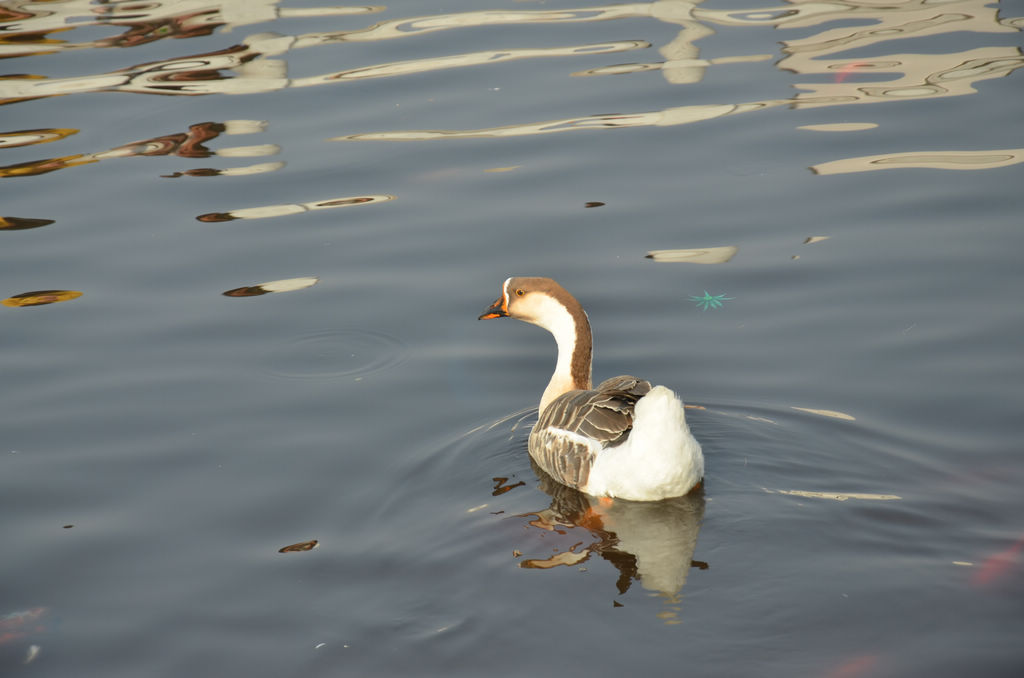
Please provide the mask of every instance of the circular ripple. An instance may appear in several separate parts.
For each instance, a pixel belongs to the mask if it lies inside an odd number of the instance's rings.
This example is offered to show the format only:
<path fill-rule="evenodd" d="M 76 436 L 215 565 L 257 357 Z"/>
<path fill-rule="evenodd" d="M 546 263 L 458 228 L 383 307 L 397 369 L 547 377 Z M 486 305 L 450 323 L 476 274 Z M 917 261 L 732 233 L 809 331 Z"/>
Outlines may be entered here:
<path fill-rule="evenodd" d="M 401 362 L 406 352 L 406 346 L 401 340 L 383 333 L 361 330 L 326 330 L 295 338 L 272 350 L 266 358 L 264 370 L 273 376 L 285 378 L 308 379 L 320 379 L 361 376 L 393 367 Z"/>

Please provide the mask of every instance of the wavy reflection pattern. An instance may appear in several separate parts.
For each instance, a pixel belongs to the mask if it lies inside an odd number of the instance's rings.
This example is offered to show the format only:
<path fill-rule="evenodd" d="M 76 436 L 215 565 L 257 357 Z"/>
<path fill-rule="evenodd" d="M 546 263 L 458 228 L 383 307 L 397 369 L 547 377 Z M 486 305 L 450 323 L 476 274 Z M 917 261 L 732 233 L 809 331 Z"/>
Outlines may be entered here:
<path fill-rule="evenodd" d="M 684 27 L 672 44 L 687 44 L 689 49 L 675 49 L 674 56 L 690 55 L 690 59 L 676 58 L 670 71 L 678 74 L 686 68 L 698 69 L 717 63 L 759 60 L 759 56 L 722 58 L 710 61 L 694 58 L 693 41 L 712 32 L 707 26 L 802 28 L 845 19 L 872 22 L 867 26 L 831 28 L 813 36 L 784 42 L 778 67 L 805 76 L 832 76 L 831 81 L 793 84 L 800 92 L 790 98 L 714 105 L 684 106 L 649 112 L 593 115 L 472 130 L 409 130 L 342 135 L 335 140 L 421 140 L 451 138 L 512 137 L 585 130 L 648 126 L 673 126 L 776 107 L 807 108 L 968 95 L 975 93 L 975 82 L 1004 77 L 1024 65 L 1024 54 L 1018 46 L 984 47 L 949 54 L 899 53 L 882 52 L 869 58 L 828 58 L 833 54 L 853 49 L 875 49 L 879 43 L 951 33 L 1019 34 L 1024 20 L 1000 17 L 997 8 L 985 0 L 953 0 L 937 3 L 921 0 L 899 0 L 883 5 L 853 0 L 831 3 L 791 0 L 789 5 L 775 9 L 736 11 L 707 10 L 687 3 L 652 3 L 659 6 L 671 5 L 687 12 L 670 15 L 651 11 L 652 17 L 680 24 Z M 629 64 L 592 70 L 574 75 L 620 74 L 664 68 L 666 64 Z M 950 153 L 913 153 L 919 162 L 933 154 L 937 159 L 934 166 L 951 167 Z M 975 169 L 1005 166 L 1015 161 L 1001 160 L 974 165 Z M 695 82 L 700 77 L 669 77 L 671 83 Z M 842 162 L 827 167 L 829 173 L 841 171 Z M 1014 151 L 998 151 L 994 155 L 1012 155 Z M 879 76 L 887 76 L 891 79 L 879 83 Z M 973 155 L 990 156 L 994 153 L 978 152 Z M 895 161 L 887 167 L 904 166 Z"/>
<path fill-rule="evenodd" d="M 44 97 L 86 92 L 113 91 L 173 95 L 245 94 L 374 77 L 386 77 L 527 58 L 570 56 L 589 53 L 609 53 L 649 47 L 647 42 L 632 40 L 604 44 L 546 48 L 499 50 L 394 63 L 330 73 L 293 80 L 287 76 L 287 61 L 277 58 L 291 50 L 328 44 L 389 39 L 471 26 L 601 20 L 647 15 L 626 9 L 645 5 L 625 5 L 592 10 L 499 12 L 488 11 L 426 17 L 385 22 L 360 30 L 287 36 L 265 33 L 250 36 L 241 43 L 221 50 L 132 66 L 112 73 L 55 79 L 34 75 L 16 75 L 0 80 L 0 105 Z M 42 37 L 56 29 L 52 21 L 37 25 L 27 18 L 3 27 L 13 36 L 0 44 L 0 58 L 53 52 L 53 42 L 68 48 L 115 46 L 110 39 L 69 45 Z M 164 14 L 149 17 L 146 7 L 138 6 L 138 24 L 182 27 L 197 18 L 194 11 L 186 11 L 191 3 L 149 3 Z M 229 25 L 224 20 L 232 14 L 227 7 L 237 8 L 238 2 L 213 3 L 205 12 L 204 26 Z M 379 12 L 377 7 L 307 9 L 307 15 Z M 71 22 L 80 18 L 76 4 L 51 8 L 54 13 L 62 8 L 69 11 L 64 20 Z M 194 32 L 169 29 L 159 37 L 193 37 Z M 259 21 L 250 13 L 242 12 L 241 24 Z M 30 34 L 13 39 L 19 28 Z M 94 21 L 95 24 L 122 25 L 117 22 Z M 24 9 L 35 3 L 20 3 Z"/>
<path fill-rule="evenodd" d="M 981 46 L 961 52 L 940 54 L 890 51 L 893 41 L 951 34 L 1020 34 L 1024 18 L 1000 16 L 998 6 L 985 0 L 892 0 L 883 4 L 870 0 L 791 0 L 778 7 L 753 10 L 706 9 L 686 0 L 659 1 L 571 9 L 483 10 L 389 20 L 350 30 L 290 35 L 259 33 L 219 50 L 131 66 L 114 72 L 65 78 L 18 74 L 0 78 L 0 105 L 39 98 L 85 92 L 114 91 L 185 96 L 263 92 L 385 77 L 412 76 L 446 69 L 489 65 L 518 59 L 571 57 L 645 50 L 653 45 L 637 40 L 538 48 L 507 48 L 379 64 L 297 78 L 288 77 L 287 52 L 325 45 L 393 40 L 464 28 L 611 21 L 647 18 L 675 27 L 674 37 L 657 47 L 660 60 L 599 66 L 569 75 L 588 77 L 658 71 L 669 84 L 699 83 L 710 66 L 771 60 L 772 55 L 730 55 L 704 60 L 696 43 L 720 27 L 792 30 L 831 24 L 818 33 L 782 42 L 778 68 L 816 80 L 794 83 L 796 95 L 768 100 L 673 107 L 664 110 L 580 116 L 479 129 L 397 130 L 344 134 L 335 140 L 413 140 L 521 136 L 628 127 L 675 126 L 776 107 L 805 108 L 961 96 L 974 93 L 977 81 L 1004 77 L 1024 65 L 1024 55 L 1019 46 Z M 166 38 L 178 39 L 210 34 L 216 28 L 229 28 L 293 16 L 354 16 L 374 14 L 383 7 L 280 8 L 275 0 L 239 0 L 95 4 L 88 2 L 37 3 L 24 0 L 6 3 L 0 18 L 0 57 L 38 55 L 85 48 L 128 47 Z M 124 31 L 117 35 L 79 43 L 51 36 L 90 26 L 118 27 Z M 31 168 L 6 168 L 12 176 L 96 161 L 91 156 L 68 156 Z M 276 164 L 250 167 L 251 172 L 274 171 Z M 866 56 L 845 59 L 839 54 L 855 49 Z M 196 170 L 190 175 L 205 176 L 214 170 Z"/>
<path fill-rule="evenodd" d="M 577 567 L 595 555 L 611 563 L 619 573 L 616 587 L 620 595 L 626 593 L 634 582 L 639 582 L 642 588 L 663 597 L 671 607 L 660 615 L 668 623 L 678 623 L 678 604 L 681 600 L 681 592 L 693 568 L 708 569 L 707 563 L 693 559 L 705 509 L 704 488 L 699 488 L 685 496 L 657 502 L 635 502 L 594 498 L 559 484 L 530 461 L 540 482 L 540 489 L 550 496 L 552 503 L 546 508 L 519 517 L 528 519 L 527 525 L 541 532 L 525 536 L 537 540 L 544 557 L 531 557 L 529 550 L 514 552 L 526 556 L 518 562 L 520 568 L 544 570 L 562 566 Z M 560 543 L 552 552 L 553 540 Z"/>

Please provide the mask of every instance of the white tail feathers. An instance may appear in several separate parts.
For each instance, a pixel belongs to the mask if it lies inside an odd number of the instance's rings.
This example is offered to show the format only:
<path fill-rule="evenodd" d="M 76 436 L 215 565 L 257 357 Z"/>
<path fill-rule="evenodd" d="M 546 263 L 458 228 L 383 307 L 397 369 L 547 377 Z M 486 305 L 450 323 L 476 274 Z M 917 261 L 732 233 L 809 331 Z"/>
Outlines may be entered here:
<path fill-rule="evenodd" d="M 685 419 L 683 404 L 673 391 L 663 386 L 656 386 L 636 403 L 633 428 L 627 441 L 621 445 L 603 450 L 596 459 L 584 491 L 596 495 L 648 501 L 683 495 L 701 481 L 704 471 L 703 457 L 699 443 L 693 438 Z"/>

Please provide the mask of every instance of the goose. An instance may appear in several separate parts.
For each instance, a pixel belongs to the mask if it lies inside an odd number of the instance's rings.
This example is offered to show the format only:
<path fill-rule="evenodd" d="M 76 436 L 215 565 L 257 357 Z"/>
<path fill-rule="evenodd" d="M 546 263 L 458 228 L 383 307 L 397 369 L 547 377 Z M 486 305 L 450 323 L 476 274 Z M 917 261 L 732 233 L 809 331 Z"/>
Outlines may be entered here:
<path fill-rule="evenodd" d="M 539 403 L 539 417 L 530 434 L 528 444 L 529 454 L 552 479 L 593 496 L 649 502 L 684 495 L 703 481 L 704 463 L 701 447 L 688 428 L 682 402 L 672 390 L 629 375 L 615 376 L 592 388 L 592 337 L 588 316 L 578 301 L 556 281 L 543 277 L 510 277 L 504 281 L 501 295 L 478 319 L 510 317 L 540 326 L 555 336 L 558 356 L 554 372 Z"/>

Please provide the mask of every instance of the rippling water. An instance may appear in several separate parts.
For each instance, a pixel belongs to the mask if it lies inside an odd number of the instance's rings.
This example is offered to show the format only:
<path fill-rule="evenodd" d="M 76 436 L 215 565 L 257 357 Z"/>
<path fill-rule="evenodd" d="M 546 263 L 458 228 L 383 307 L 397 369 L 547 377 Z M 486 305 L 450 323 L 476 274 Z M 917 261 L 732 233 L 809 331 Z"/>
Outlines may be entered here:
<path fill-rule="evenodd" d="M 508 675 L 1019 676 L 1024 669 L 1024 515 L 1021 213 L 1024 11 L 1011 1 L 661 2 L 611 5 L 521 1 L 338 7 L 318 0 L 138 1 L 0 1 L 0 291 L 2 323 L 0 669 L 6 675 L 167 676 Z M 510 274 L 552 275 L 581 299 L 595 328 L 595 379 L 630 371 L 681 393 L 708 463 L 703 491 L 661 504 L 606 503 L 557 486 L 530 465 L 525 442 L 555 355 L 550 337 L 522 323 L 474 321 Z"/>

